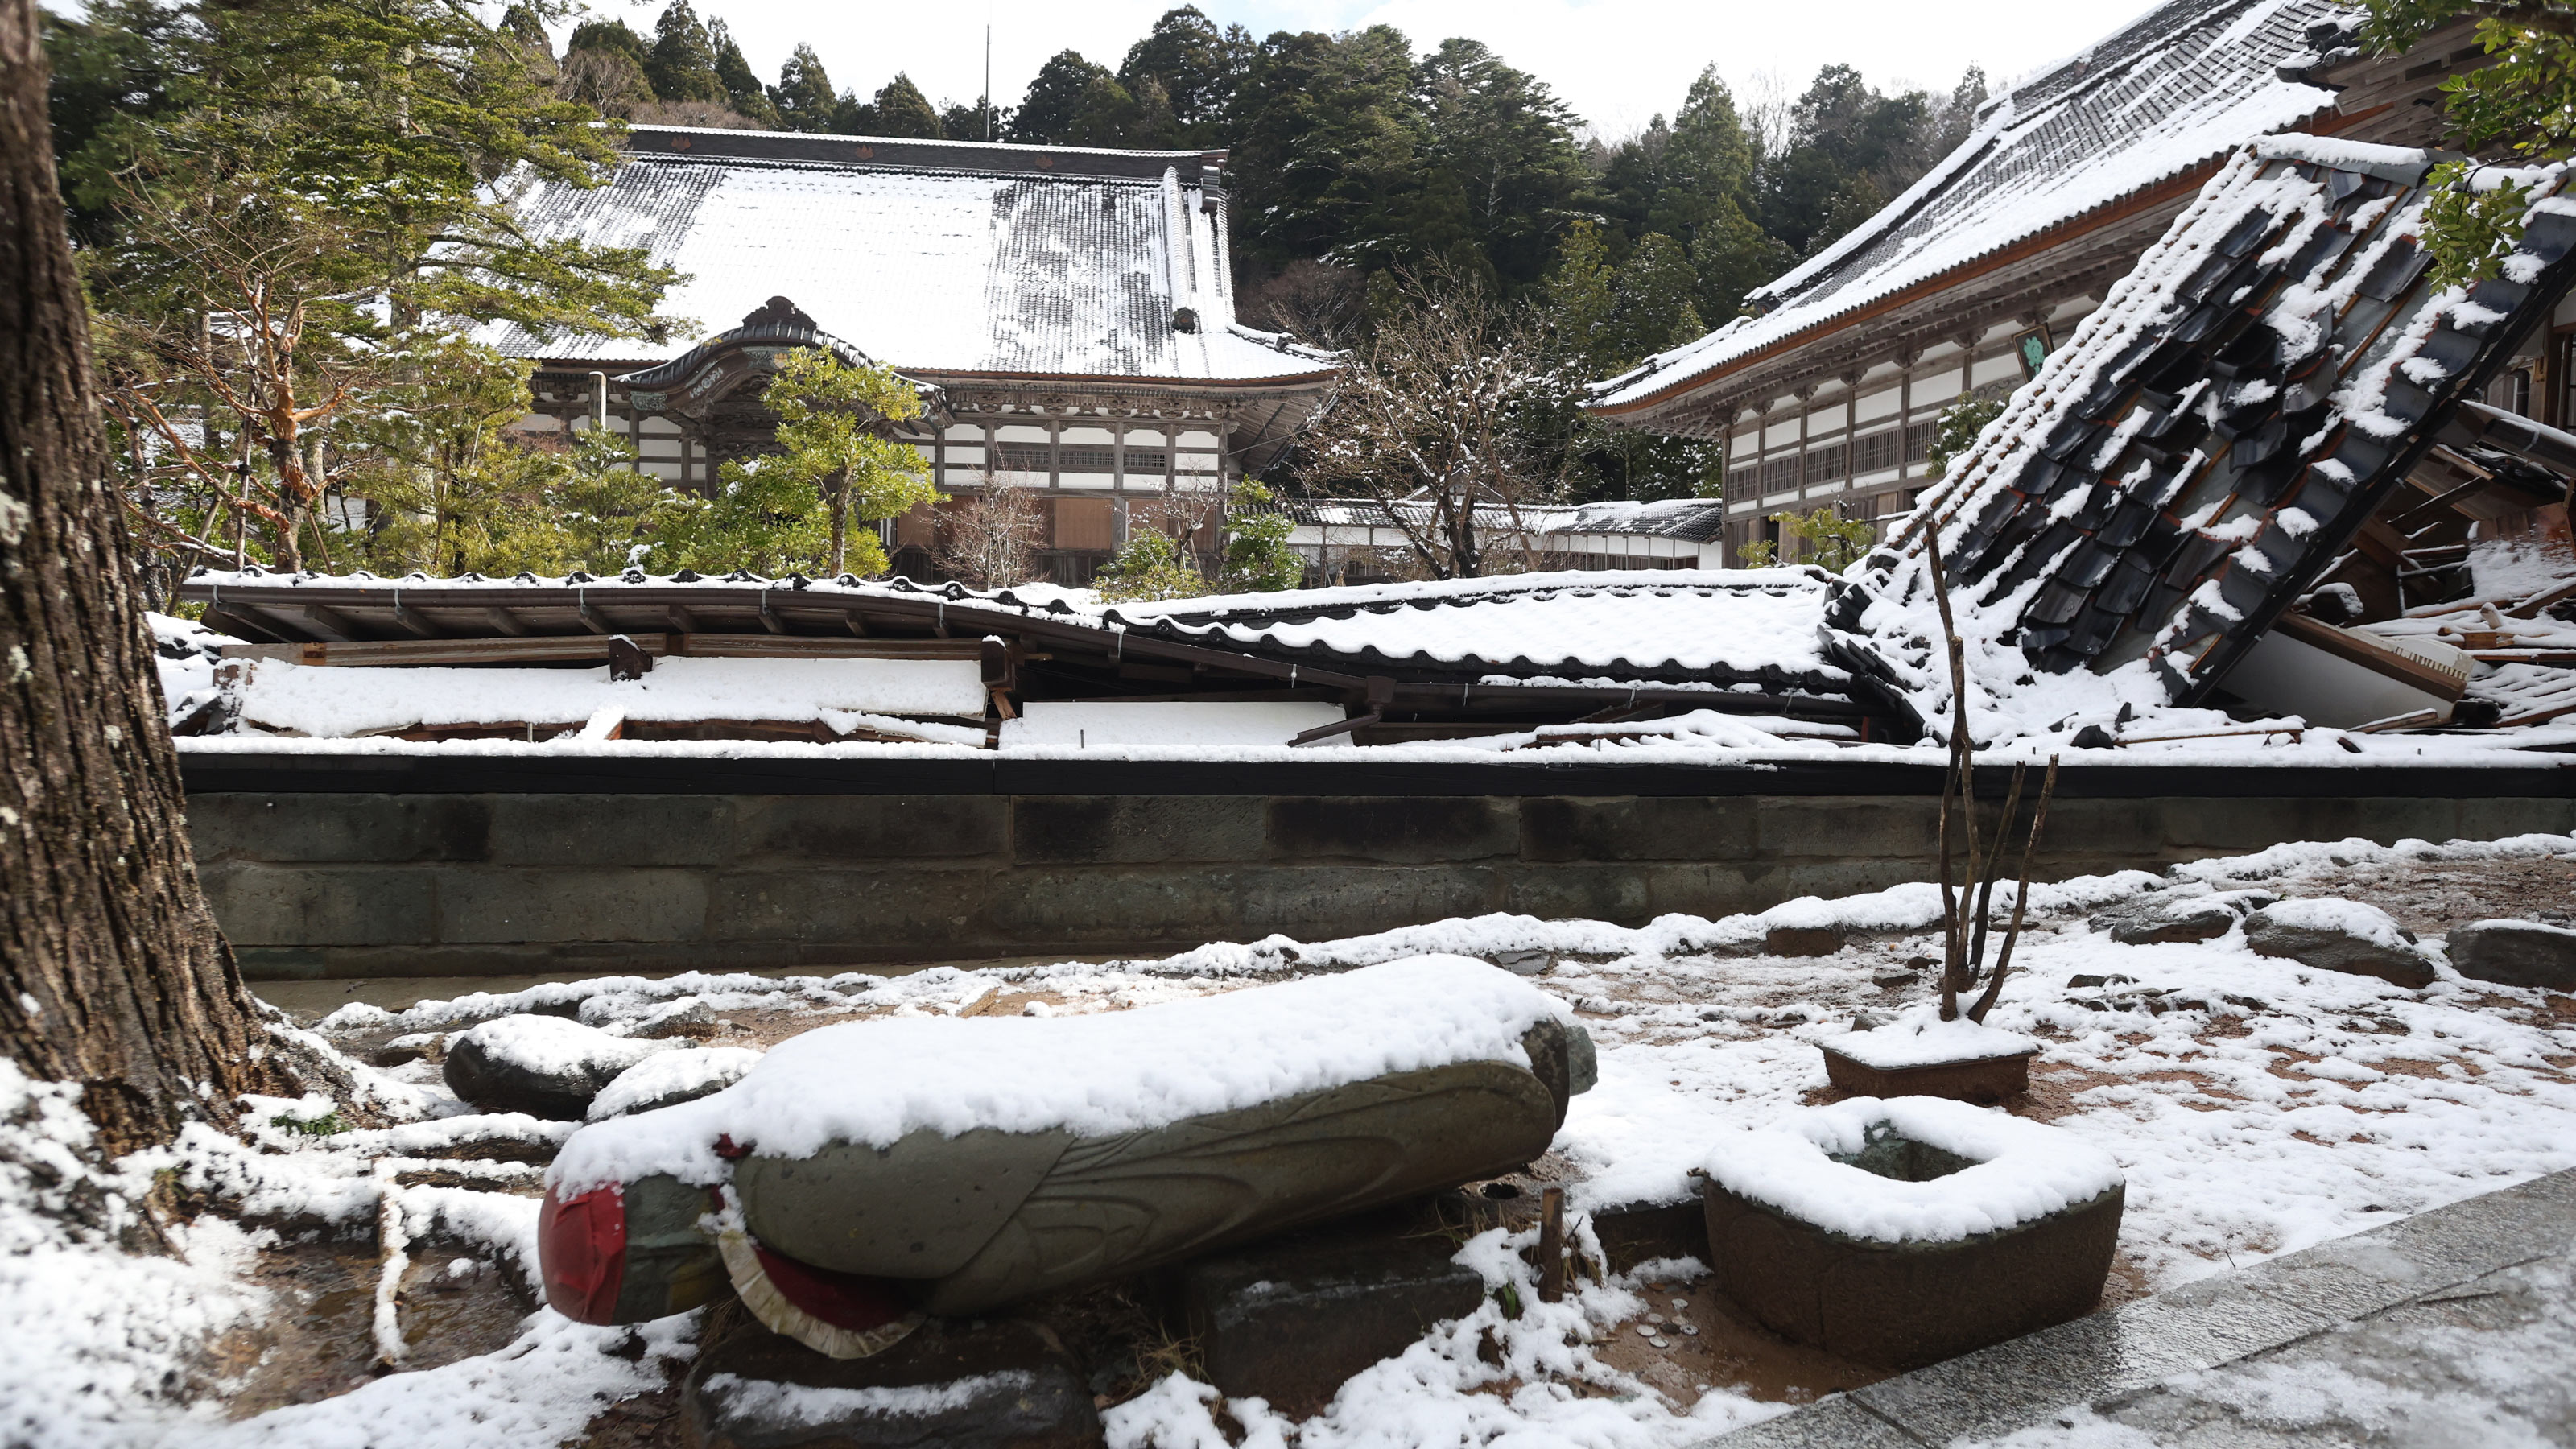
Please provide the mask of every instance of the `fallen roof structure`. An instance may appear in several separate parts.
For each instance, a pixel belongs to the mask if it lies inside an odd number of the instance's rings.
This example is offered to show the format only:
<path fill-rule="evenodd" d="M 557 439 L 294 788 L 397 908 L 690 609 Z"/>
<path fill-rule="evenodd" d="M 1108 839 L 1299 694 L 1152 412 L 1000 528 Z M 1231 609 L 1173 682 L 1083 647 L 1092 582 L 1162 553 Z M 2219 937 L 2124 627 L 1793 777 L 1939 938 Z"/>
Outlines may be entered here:
<path fill-rule="evenodd" d="M 2041 672 L 2146 678 L 2171 703 L 2199 706 L 2224 692 L 2291 712 L 2271 676 L 2296 665 L 2256 656 L 2274 634 L 2436 695 L 2461 696 L 2469 669 L 2434 639 L 2368 635 L 2340 625 L 2395 620 L 2407 605 L 2401 589 L 2381 599 L 2292 614 L 2292 606 L 2341 573 L 2370 580 L 2366 544 L 2379 529 L 2401 564 L 2411 541 L 2441 527 L 2446 550 L 2480 509 L 2530 507 L 2542 494 L 2527 468 L 2555 459 L 2576 475 L 2576 440 L 2466 401 L 2576 281 L 2576 208 L 2559 167 L 2486 178 L 2530 188 L 2526 229 L 2488 278 L 2465 289 L 2435 287 L 2421 240 L 2433 153 L 2288 135 L 2245 147 L 1986 432 L 1833 611 L 1838 626 L 1872 634 L 1895 682 L 1935 695 L 1947 689 L 1929 649 L 1931 544 L 1958 596 L 1960 628 L 1989 654 L 1988 689 L 2013 693 L 2000 649 L 2016 650 Z M 2054 709 L 2067 698 L 2040 687 L 2023 691 Z"/>
<path fill-rule="evenodd" d="M 1854 641 L 1817 629 L 1830 580 L 1812 569 L 1730 574 L 1562 573 L 1080 609 L 1042 591 L 984 593 L 891 581 L 621 576 L 515 580 L 286 576 L 253 571 L 192 577 L 180 597 L 206 606 L 205 625 L 237 640 L 227 658 L 376 670 L 435 668 L 417 686 L 468 684 L 452 671 L 541 667 L 649 674 L 656 659 L 972 661 L 981 667 L 993 728 L 1036 703 L 1326 703 L 1360 712 L 1315 737 L 1360 736 L 1363 743 L 1479 736 L 1692 711 L 1805 721 L 1857 739 L 1886 739 L 1904 716 L 1851 692 Z M 872 716 L 920 714 L 843 693 L 787 719 L 712 718 L 694 735 L 667 719 L 637 738 L 951 738 Z M 541 721 L 510 712 L 514 702 L 477 687 L 499 719 L 375 720 L 374 731 L 424 738 L 539 737 L 583 724 L 559 710 Z M 208 699 L 192 730 L 230 732 L 246 723 L 239 704 Z M 924 722 L 955 724 L 972 710 L 929 710 Z"/>

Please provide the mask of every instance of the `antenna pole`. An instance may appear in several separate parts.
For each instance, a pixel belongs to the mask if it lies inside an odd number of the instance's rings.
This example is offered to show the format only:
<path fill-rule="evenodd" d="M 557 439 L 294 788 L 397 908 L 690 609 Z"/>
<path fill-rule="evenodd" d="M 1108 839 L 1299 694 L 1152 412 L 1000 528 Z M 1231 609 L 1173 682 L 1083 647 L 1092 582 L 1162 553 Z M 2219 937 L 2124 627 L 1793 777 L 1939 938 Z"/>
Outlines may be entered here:
<path fill-rule="evenodd" d="M 993 108 L 991 104 L 990 66 L 991 58 L 991 26 L 988 21 L 986 37 L 984 76 L 982 103 L 986 134 L 984 138 L 988 143 L 993 140 Z"/>

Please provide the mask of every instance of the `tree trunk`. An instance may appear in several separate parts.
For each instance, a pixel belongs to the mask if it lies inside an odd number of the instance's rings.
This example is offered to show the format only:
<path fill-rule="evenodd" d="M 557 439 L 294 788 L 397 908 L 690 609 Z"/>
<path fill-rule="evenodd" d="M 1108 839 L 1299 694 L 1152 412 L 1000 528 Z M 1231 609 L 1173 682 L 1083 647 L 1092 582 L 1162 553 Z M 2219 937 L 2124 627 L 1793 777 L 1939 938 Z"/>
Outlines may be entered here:
<path fill-rule="evenodd" d="M 835 471 L 825 486 L 825 497 L 830 518 L 829 575 L 836 578 L 845 570 L 852 501 L 849 470 L 845 467 Z"/>
<path fill-rule="evenodd" d="M 75 278 L 51 152 L 45 72 L 34 0 L 0 0 L 0 1047 L 34 1078 L 77 1082 L 110 1151 L 167 1139 L 191 1113 L 225 1114 L 238 1093 L 265 1084 L 251 1047 L 266 1035 L 200 890 L 182 817 L 182 792 L 92 389 L 82 296 Z"/>

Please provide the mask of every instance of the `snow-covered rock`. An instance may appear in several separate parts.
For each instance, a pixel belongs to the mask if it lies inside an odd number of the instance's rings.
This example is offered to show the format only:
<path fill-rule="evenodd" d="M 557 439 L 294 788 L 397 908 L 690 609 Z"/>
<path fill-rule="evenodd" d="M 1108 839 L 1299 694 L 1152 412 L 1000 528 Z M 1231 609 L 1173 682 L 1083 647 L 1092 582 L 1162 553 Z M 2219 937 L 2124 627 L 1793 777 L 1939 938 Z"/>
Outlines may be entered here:
<path fill-rule="evenodd" d="M 2245 923 L 2248 944 L 2260 955 L 2293 959 L 2312 967 L 2378 977 L 2409 989 L 2424 987 L 2434 979 L 2433 967 L 2415 944 L 2415 938 L 2381 910 L 2360 902 L 2328 897 L 2285 900 L 2250 914 Z"/>
<path fill-rule="evenodd" d="M 2502 984 L 2576 993 L 2576 931 L 2528 920 L 2496 919 L 2479 921 L 2451 932 L 2446 943 L 2451 964 L 2468 978 Z"/>
<path fill-rule="evenodd" d="M 741 1079 L 760 1060 L 761 1052 L 745 1048 L 712 1048 L 701 1050 L 667 1052 L 646 1059 L 622 1072 L 592 1099 L 585 1115 L 592 1122 L 692 1101 L 719 1091 Z"/>
<path fill-rule="evenodd" d="M 557 1120 L 581 1121 L 600 1092 L 625 1071 L 653 1055 L 689 1044 L 681 1041 L 633 1040 L 556 1016 L 518 1015 L 487 1021 L 450 1041 L 443 1070 L 446 1082 L 460 1099 L 491 1112 L 516 1112 Z"/>

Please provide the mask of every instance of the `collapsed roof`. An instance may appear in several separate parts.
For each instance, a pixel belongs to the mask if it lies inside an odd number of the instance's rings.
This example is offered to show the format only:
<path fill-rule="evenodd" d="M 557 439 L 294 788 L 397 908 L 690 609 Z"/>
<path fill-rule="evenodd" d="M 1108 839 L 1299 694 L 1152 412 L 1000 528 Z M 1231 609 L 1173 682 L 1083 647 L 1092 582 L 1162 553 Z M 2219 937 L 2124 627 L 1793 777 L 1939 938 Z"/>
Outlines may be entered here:
<path fill-rule="evenodd" d="M 455 670 L 582 666 L 650 670 L 649 658 L 979 660 L 999 719 L 1035 701 L 1325 701 L 1364 710 L 1369 740 L 1441 739 L 1542 726 L 1703 710 L 1832 724 L 1856 738 L 1887 738 L 1892 715 L 1852 694 L 1849 659 L 1860 643 L 1816 628 L 1830 580 L 1808 568 L 1736 574 L 1566 573 L 1185 601 L 1120 608 L 1075 607 L 1045 590 L 983 592 L 891 582 L 642 575 L 511 580 L 290 576 L 253 571 L 193 576 L 179 597 L 206 606 L 205 625 L 241 641 L 232 654 L 300 665 L 433 669 L 423 684 L 451 687 Z M 471 721 L 446 708 L 436 724 L 374 723 L 371 731 L 428 738 L 513 737 L 536 720 Z M 885 738 L 880 721 L 824 734 L 802 721 L 731 721 L 746 738 Z M 193 728 L 230 730 L 240 715 L 213 711 Z M 841 701 L 818 709 L 887 708 Z M 511 703 L 479 688 L 493 711 Z M 378 690 L 365 708 L 388 708 Z"/>
<path fill-rule="evenodd" d="M 2356 539 L 2399 499 L 2394 516 L 2414 523 L 2509 477 L 2462 454 L 2499 442 L 2545 457 L 2550 429 L 2466 405 L 2576 280 L 2576 200 L 2562 196 L 2563 169 L 2483 174 L 2483 184 L 2525 184 L 2531 197 L 2525 230 L 2489 278 L 2464 289 L 2434 287 L 2421 243 L 2433 153 L 2288 135 L 2243 148 L 1930 494 L 1909 526 L 1869 561 L 1830 617 L 1876 638 L 1888 682 L 1933 698 L 1947 692 L 1933 657 L 1926 545 L 1936 539 L 1966 635 L 1988 651 L 1991 678 L 2012 673 L 1994 650 L 2017 650 L 2042 672 L 2142 679 L 2173 704 L 2200 705 L 2221 691 L 2288 609 L 2346 562 Z"/>

